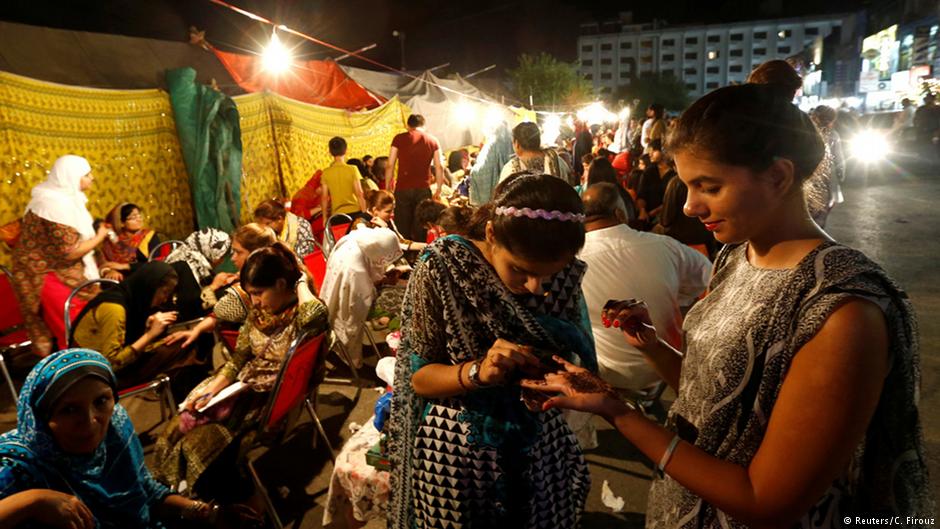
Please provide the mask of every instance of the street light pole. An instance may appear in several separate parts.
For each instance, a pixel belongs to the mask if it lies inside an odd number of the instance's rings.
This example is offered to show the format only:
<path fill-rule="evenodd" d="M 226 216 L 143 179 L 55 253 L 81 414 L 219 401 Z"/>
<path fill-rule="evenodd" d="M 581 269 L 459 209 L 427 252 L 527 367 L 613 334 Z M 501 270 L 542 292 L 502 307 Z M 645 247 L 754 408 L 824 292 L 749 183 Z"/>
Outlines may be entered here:
<path fill-rule="evenodd" d="M 401 61 L 401 70 L 406 70 L 405 49 L 405 44 L 406 34 L 402 31 L 394 30 L 392 34 L 395 37 L 399 38 L 400 43 Z"/>

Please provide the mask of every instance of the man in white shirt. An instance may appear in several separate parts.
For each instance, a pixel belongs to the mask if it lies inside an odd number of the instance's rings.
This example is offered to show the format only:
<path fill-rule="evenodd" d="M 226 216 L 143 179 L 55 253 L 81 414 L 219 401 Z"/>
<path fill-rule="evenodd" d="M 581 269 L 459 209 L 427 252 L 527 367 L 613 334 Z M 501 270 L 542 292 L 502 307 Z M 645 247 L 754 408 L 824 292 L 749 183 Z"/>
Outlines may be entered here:
<path fill-rule="evenodd" d="M 645 302 L 660 337 L 676 347 L 681 346 L 682 307 L 690 305 L 706 288 L 711 272 L 711 263 L 699 252 L 667 236 L 635 231 L 626 225 L 626 211 L 616 187 L 609 183 L 591 185 L 584 193 L 586 240 L 579 257 L 589 265 L 582 286 L 595 340 L 600 376 L 614 387 L 638 391 L 646 390 L 660 381 L 659 375 L 645 360 L 641 352 L 628 344 L 619 329 L 603 327 L 600 313 L 608 299 L 637 299 Z"/>

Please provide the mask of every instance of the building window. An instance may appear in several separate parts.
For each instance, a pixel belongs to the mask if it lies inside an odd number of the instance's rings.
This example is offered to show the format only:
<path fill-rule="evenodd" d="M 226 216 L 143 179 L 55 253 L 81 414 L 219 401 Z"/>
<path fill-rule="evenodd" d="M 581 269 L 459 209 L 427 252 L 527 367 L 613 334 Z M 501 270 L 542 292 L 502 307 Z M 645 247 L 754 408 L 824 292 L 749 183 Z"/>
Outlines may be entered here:
<path fill-rule="evenodd" d="M 791 47 L 787 46 L 781 46 L 783 47 L 778 47 L 778 54 L 789 54 L 791 51 Z"/>
<path fill-rule="evenodd" d="M 609 58 L 603 58 L 600 60 L 600 64 L 603 65 L 610 65 L 612 64 L 612 60 Z"/>
<path fill-rule="evenodd" d="M 819 35 L 819 28 L 817 27 L 806 27 L 804 30 L 805 35 L 810 36 L 814 36 Z"/>
<path fill-rule="evenodd" d="M 607 72 L 601 74 L 601 79 L 604 80 L 610 80 L 612 77 L 611 73 Z"/>
<path fill-rule="evenodd" d="M 687 60 L 697 60 L 698 57 L 696 52 L 688 52 L 684 54 L 684 58 Z"/>
<path fill-rule="evenodd" d="M 778 38 L 783 39 L 784 39 L 788 38 L 792 36 L 792 30 L 780 30 L 777 34 Z"/>
<path fill-rule="evenodd" d="M 640 60 L 641 64 L 652 64 L 654 59 L 650 56 L 642 56 Z"/>
<path fill-rule="evenodd" d="M 729 52 L 730 57 L 743 57 L 743 50 L 741 49 L 730 49 Z"/>
<path fill-rule="evenodd" d="M 717 74 L 720 72 L 720 68 L 717 66 L 709 66 L 706 70 L 707 75 L 708 74 Z"/>
<path fill-rule="evenodd" d="M 627 57 L 621 57 L 619 61 L 621 65 L 628 64 L 630 59 Z"/>
<path fill-rule="evenodd" d="M 581 50 L 584 53 L 588 53 L 593 52 L 593 45 L 582 45 Z"/>
<path fill-rule="evenodd" d="M 707 42 L 712 43 L 718 43 L 722 40 L 721 39 L 720 35 L 709 35 L 707 38 Z"/>
<path fill-rule="evenodd" d="M 670 69 L 666 69 L 661 71 L 661 75 L 665 77 L 675 77 L 675 73 L 674 70 Z"/>
<path fill-rule="evenodd" d="M 698 38 L 696 37 L 687 37 L 685 40 L 685 45 L 697 45 L 698 43 Z"/>
<path fill-rule="evenodd" d="M 650 49 L 653 47 L 653 43 L 650 39 L 645 41 L 641 41 L 640 46 L 645 49 Z"/>
<path fill-rule="evenodd" d="M 697 91 L 697 84 L 695 83 L 688 83 L 687 82 L 686 87 L 689 91 Z"/>
<path fill-rule="evenodd" d="M 761 56 L 766 55 L 766 48 L 755 48 L 752 50 L 752 54 L 756 56 Z"/>
<path fill-rule="evenodd" d="M 613 47 L 612 44 L 608 43 L 602 43 L 600 47 L 601 51 L 611 51 Z"/>
<path fill-rule="evenodd" d="M 590 67 L 593 66 L 593 60 L 591 59 L 584 59 L 581 61 L 581 65 L 586 67 Z"/>
<path fill-rule="evenodd" d="M 697 69 L 695 68 L 685 68 L 684 70 L 684 74 L 688 76 L 692 76 L 697 75 Z"/>
<path fill-rule="evenodd" d="M 675 45 L 675 39 L 669 38 L 671 39 L 664 39 L 661 44 L 665 47 L 671 47 Z"/>
<path fill-rule="evenodd" d="M 754 39 L 758 39 L 762 40 L 767 38 L 768 34 L 766 31 L 761 31 L 759 32 L 754 32 L 753 37 Z"/>
<path fill-rule="evenodd" d="M 630 76 L 629 72 L 623 71 L 622 70 L 619 74 L 619 77 L 622 79 L 628 79 Z"/>
<path fill-rule="evenodd" d="M 719 84 L 718 82 L 710 82 L 706 83 L 706 89 L 710 89 L 709 90 L 718 88 Z"/>
<path fill-rule="evenodd" d="M 620 49 L 624 50 L 628 50 L 632 49 L 632 42 L 621 42 L 620 45 Z"/>
<path fill-rule="evenodd" d="M 729 68 L 729 72 L 732 73 L 740 73 L 744 70 L 743 69 L 742 65 L 730 65 Z"/>
<path fill-rule="evenodd" d="M 586 80 L 591 80 L 593 79 L 593 75 L 592 73 L 588 73 L 584 76 Z"/>
<path fill-rule="evenodd" d="M 707 56 L 708 60 L 716 60 L 719 56 L 719 52 L 716 50 L 711 50 L 707 52 Z"/>
<path fill-rule="evenodd" d="M 729 40 L 733 42 L 739 42 L 744 40 L 744 34 L 742 33 L 733 33 L 729 35 Z"/>
<path fill-rule="evenodd" d="M 664 54 L 662 57 L 662 61 L 667 62 L 671 62 L 675 60 L 675 55 L 670 53 L 671 54 Z"/>

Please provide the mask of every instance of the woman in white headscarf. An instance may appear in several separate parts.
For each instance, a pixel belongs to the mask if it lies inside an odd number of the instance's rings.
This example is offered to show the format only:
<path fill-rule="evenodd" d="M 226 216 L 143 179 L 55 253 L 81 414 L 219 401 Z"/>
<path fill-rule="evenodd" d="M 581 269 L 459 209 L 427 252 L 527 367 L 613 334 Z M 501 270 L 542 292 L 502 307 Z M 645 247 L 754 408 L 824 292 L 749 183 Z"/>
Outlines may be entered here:
<path fill-rule="evenodd" d="M 345 347 L 354 365 L 359 368 L 362 362 L 362 345 L 364 325 L 370 309 L 377 295 L 376 284 L 386 279 L 388 269 L 402 254 L 397 235 L 392 230 L 385 228 L 356 230 L 340 239 L 330 253 L 325 276 L 320 291 L 320 297 L 327 306 L 331 325 L 336 337 Z"/>
<path fill-rule="evenodd" d="M 93 218 L 86 208 L 87 198 L 83 192 L 92 186 L 94 179 L 89 161 L 79 156 L 67 155 L 57 159 L 45 181 L 34 187 L 22 221 L 22 235 L 13 252 L 13 284 L 34 352 L 42 357 L 51 354 L 53 333 L 60 339 L 60 346 L 65 347 L 62 308 L 70 290 L 85 280 L 99 277 L 93 251 L 107 236 L 109 228 L 103 224 L 96 232 L 93 226 Z M 40 314 L 40 295 L 46 308 L 46 322 Z M 73 308 L 77 313 L 83 305 L 80 301 Z M 94 292 L 87 292 L 89 299 Z"/>

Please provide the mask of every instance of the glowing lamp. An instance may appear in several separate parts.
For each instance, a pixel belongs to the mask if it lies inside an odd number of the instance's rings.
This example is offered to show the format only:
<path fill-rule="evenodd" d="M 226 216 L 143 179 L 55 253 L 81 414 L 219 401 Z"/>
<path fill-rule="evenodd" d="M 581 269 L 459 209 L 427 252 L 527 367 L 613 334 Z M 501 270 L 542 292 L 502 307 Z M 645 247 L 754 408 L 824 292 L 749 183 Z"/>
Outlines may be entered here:
<path fill-rule="evenodd" d="M 891 148 L 887 136 L 883 133 L 876 130 L 869 129 L 858 133 L 853 139 L 851 143 L 851 152 L 853 157 L 865 163 L 874 163 L 884 159 L 890 154 Z"/>
<path fill-rule="evenodd" d="M 542 126 L 541 141 L 541 145 L 554 145 L 559 136 L 562 123 L 561 116 L 558 114 L 549 114 L 546 118 Z"/>
<path fill-rule="evenodd" d="M 453 107 L 452 111 L 454 119 L 460 126 L 466 127 L 472 124 L 475 116 L 474 108 L 467 101 L 460 101 Z"/>
<path fill-rule="evenodd" d="M 283 45 L 275 32 L 273 32 L 271 39 L 268 45 L 264 50 L 262 56 L 262 64 L 264 70 L 273 74 L 278 75 L 290 69 L 292 61 L 292 57 L 290 51 Z"/>

